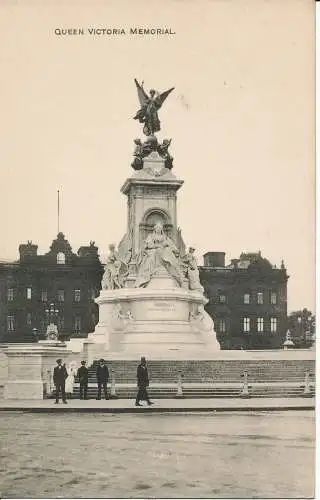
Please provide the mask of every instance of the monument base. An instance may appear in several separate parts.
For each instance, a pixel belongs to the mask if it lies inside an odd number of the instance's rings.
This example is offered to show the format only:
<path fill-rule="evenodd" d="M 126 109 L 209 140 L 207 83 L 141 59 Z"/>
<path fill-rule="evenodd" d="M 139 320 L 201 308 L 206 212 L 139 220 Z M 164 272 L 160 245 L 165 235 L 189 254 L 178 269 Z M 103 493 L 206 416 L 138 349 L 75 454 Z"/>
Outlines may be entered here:
<path fill-rule="evenodd" d="M 62 342 L 44 341 L 40 343 L 22 344 L 9 344 L 2 350 L 8 359 L 8 378 L 4 385 L 4 399 L 43 399 L 44 395 L 51 392 L 53 388 L 52 379 L 52 371 L 57 358 L 62 358 L 67 359 L 71 353 Z"/>
<path fill-rule="evenodd" d="M 94 333 L 89 336 L 90 343 L 84 343 L 88 353 L 88 359 L 97 359 L 98 352 L 102 357 L 117 359 L 136 359 L 143 355 L 151 359 L 201 359 L 216 358 L 220 350 L 213 327 L 213 321 L 203 308 L 207 301 L 201 291 L 177 287 L 175 280 L 170 277 L 154 276 L 147 288 L 125 288 L 113 290 L 102 290 L 96 301 L 99 306 L 99 322 Z"/>

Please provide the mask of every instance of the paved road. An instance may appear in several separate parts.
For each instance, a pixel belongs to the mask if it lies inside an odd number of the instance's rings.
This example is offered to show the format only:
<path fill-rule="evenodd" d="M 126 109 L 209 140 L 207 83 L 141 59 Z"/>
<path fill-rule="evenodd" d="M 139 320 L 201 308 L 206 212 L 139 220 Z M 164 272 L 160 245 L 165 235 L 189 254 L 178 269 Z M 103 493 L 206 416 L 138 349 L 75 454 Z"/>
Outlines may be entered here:
<path fill-rule="evenodd" d="M 97 413 L 65 413 L 62 418 L 56 414 L 41 414 L 9 411 L 1 417 L 0 492 L 4 498 L 211 498 L 312 498 L 314 491 L 315 449 L 315 422 L 314 411 L 299 411 L 200 413 L 109 414 Z"/>

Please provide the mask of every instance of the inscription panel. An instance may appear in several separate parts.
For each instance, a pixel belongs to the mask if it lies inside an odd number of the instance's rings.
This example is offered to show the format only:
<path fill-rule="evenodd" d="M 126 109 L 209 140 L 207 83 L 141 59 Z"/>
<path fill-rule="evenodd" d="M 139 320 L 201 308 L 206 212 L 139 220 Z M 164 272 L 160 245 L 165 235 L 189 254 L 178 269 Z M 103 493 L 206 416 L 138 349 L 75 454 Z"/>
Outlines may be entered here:
<path fill-rule="evenodd" d="M 166 300 L 160 300 L 147 300 L 135 301 L 133 304 L 133 314 L 136 320 L 140 321 L 147 320 L 156 320 L 154 321 L 163 320 L 170 320 L 187 321 L 189 314 L 189 306 L 187 302 L 178 301 L 174 300 L 170 301 Z"/>

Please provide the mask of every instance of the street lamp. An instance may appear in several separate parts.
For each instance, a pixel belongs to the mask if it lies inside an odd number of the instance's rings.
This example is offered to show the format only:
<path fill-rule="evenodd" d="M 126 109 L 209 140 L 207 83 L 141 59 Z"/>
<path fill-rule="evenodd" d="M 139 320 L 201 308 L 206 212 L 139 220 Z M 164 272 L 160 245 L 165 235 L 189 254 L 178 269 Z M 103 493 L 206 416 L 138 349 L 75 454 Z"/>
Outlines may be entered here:
<path fill-rule="evenodd" d="M 46 335 L 47 339 L 52 340 L 57 340 L 58 338 L 59 333 L 58 332 L 58 328 L 56 324 L 56 317 L 57 319 L 59 313 L 59 309 L 56 308 L 54 303 L 50 303 L 50 304 L 45 310 L 45 311 L 47 318 L 47 326 Z"/>
<path fill-rule="evenodd" d="M 45 312 L 47 316 L 47 320 L 48 324 L 53 323 L 55 323 L 55 319 L 56 319 L 59 313 L 59 309 L 56 308 L 54 303 L 51 303 L 45 310 Z"/>

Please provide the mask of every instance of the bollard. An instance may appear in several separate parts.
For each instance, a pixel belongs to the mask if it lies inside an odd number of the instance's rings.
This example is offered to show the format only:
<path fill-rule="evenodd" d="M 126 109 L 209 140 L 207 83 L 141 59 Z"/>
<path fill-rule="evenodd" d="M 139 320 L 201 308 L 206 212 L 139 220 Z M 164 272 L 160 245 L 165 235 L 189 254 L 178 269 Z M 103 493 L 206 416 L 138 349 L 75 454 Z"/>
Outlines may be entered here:
<path fill-rule="evenodd" d="M 248 383 L 248 372 L 246 371 L 245 370 L 241 376 L 242 378 L 243 376 L 243 383 L 240 395 L 242 397 L 250 397 Z"/>
<path fill-rule="evenodd" d="M 178 398 L 182 398 L 184 397 L 183 393 L 182 382 L 183 375 L 181 371 L 178 372 L 177 390 L 176 397 Z"/>
<path fill-rule="evenodd" d="M 306 370 L 305 372 L 304 387 L 303 395 L 306 396 L 311 396 L 310 379 L 310 374 L 311 376 L 310 370 Z"/>
<path fill-rule="evenodd" d="M 111 369 L 111 390 L 110 395 L 111 399 L 116 399 L 117 397 L 116 393 L 115 380 L 115 376 L 114 371 L 115 370 Z"/>

